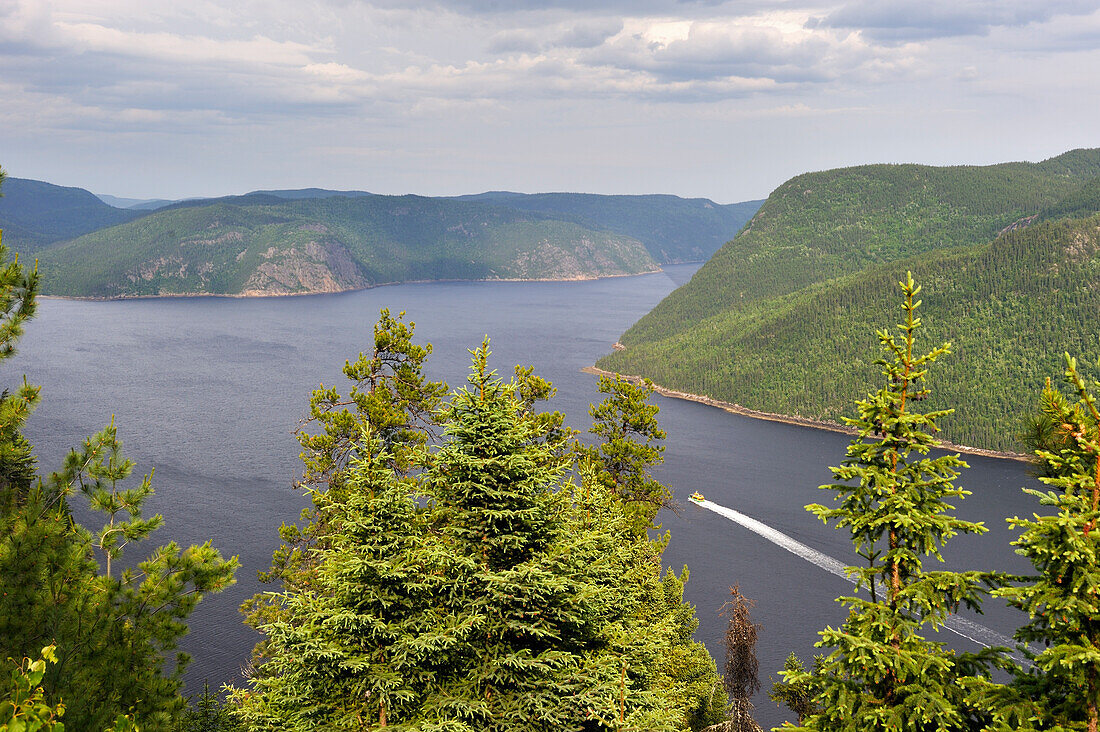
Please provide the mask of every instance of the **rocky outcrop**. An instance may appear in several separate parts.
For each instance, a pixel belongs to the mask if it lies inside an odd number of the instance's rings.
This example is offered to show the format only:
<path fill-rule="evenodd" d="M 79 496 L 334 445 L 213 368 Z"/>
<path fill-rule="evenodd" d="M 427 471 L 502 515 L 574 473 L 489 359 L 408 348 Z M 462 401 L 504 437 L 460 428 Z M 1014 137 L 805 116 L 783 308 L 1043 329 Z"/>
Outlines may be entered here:
<path fill-rule="evenodd" d="M 296 245 L 288 249 L 270 248 L 260 256 L 266 261 L 261 262 L 247 281 L 240 294 L 246 296 L 281 295 L 303 293 L 331 293 L 363 288 L 371 284 L 362 274 L 358 266 L 342 244 L 332 239 L 320 241 L 312 240 L 304 245 Z"/>

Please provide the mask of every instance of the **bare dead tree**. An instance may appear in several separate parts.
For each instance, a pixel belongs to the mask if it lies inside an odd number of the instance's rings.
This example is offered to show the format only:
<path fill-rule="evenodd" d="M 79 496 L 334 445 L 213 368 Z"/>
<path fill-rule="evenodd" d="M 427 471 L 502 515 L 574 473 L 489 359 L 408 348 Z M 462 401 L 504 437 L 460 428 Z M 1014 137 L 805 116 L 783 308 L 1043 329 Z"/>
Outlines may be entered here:
<path fill-rule="evenodd" d="M 756 604 L 741 594 L 738 584 L 730 588 L 731 600 L 725 603 L 719 611 L 720 617 L 728 617 L 728 622 L 724 642 L 726 650 L 723 679 L 723 684 L 729 699 L 728 721 L 706 728 L 715 732 L 763 732 L 761 728 L 750 715 L 754 708 L 751 702 L 752 695 L 759 690 L 761 685 L 758 677 L 759 667 L 755 652 L 755 647 L 761 626 L 752 622 L 749 610 Z"/>

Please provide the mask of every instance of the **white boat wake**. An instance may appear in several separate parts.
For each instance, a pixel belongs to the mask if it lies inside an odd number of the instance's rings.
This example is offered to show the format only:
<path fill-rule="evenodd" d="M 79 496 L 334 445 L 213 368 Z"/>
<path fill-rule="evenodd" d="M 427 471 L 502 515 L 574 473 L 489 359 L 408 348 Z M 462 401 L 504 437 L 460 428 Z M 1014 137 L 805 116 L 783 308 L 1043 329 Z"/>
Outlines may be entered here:
<path fill-rule="evenodd" d="M 693 500 L 694 504 L 718 514 L 759 535 L 781 548 L 809 562 L 830 573 L 855 583 L 845 570 L 846 565 L 834 558 L 810 547 L 774 528 L 738 511 L 720 505 L 708 500 Z M 998 646 L 1013 649 L 1017 647 L 1017 641 L 969 619 L 954 615 L 949 617 L 945 625 L 947 629 L 956 634 L 986 648 Z M 1009 654 L 1019 663 L 1030 665 L 1017 650 Z"/>

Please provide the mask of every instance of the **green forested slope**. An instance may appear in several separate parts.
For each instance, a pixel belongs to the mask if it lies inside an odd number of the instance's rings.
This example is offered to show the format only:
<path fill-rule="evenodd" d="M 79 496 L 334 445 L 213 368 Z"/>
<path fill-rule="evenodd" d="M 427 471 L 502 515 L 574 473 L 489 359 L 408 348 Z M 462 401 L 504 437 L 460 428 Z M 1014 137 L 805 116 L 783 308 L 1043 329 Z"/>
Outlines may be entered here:
<path fill-rule="evenodd" d="M 624 344 L 641 343 L 664 337 L 726 310 L 745 307 L 755 301 L 795 292 L 811 284 L 861 270 L 874 264 L 898 260 L 929 251 L 990 241 L 999 231 L 1060 201 L 1080 188 L 1082 181 L 1100 175 L 1100 149 L 1067 153 L 1039 164 L 1009 163 L 991 166 L 934 167 L 917 165 L 871 165 L 804 174 L 789 180 L 774 191 L 741 234 L 721 248 L 687 285 L 674 292 L 621 337 Z"/>
<path fill-rule="evenodd" d="M 606 195 L 571 193 L 526 194 L 507 192 L 487 192 L 456 199 L 489 202 L 522 210 L 537 212 L 573 221 L 585 227 L 620 232 L 637 239 L 645 244 L 652 257 L 661 264 L 706 260 L 746 224 L 763 202 L 749 201 L 731 204 L 718 204 L 703 198 L 686 199 L 670 195 Z"/>
<path fill-rule="evenodd" d="M 91 193 L 80 188 L 58 186 L 40 181 L 7 177 L 0 200 L 0 230 L 4 230 L 4 244 L 10 248 L 26 256 L 51 243 L 75 237 L 102 228 L 133 220 L 142 214 L 138 212 L 117 209 L 108 205 Z"/>
<path fill-rule="evenodd" d="M 889 323 L 896 301 L 896 284 L 908 268 L 924 286 L 922 314 L 931 340 L 952 340 L 956 351 L 938 366 L 929 406 L 958 408 L 944 436 L 953 442 L 997 449 L 1014 449 L 1017 419 L 1030 410 L 1045 378 L 1062 373 L 1061 353 L 1100 354 L 1100 335 L 1093 324 L 1100 309 L 1100 289 L 1094 284 L 1100 271 L 1100 217 L 1071 218 L 1067 211 L 1100 211 L 1100 196 L 1094 182 L 1064 176 L 1066 166 L 1057 158 L 1039 165 L 1013 164 L 984 169 L 930 169 L 962 172 L 945 178 L 973 194 L 937 208 L 946 215 L 938 224 L 910 219 L 902 205 L 893 219 L 880 207 L 878 231 L 938 228 L 941 235 L 922 252 L 916 235 L 879 237 L 888 244 L 839 247 L 828 257 L 829 242 L 820 237 L 817 246 L 791 255 L 790 268 L 768 248 L 775 240 L 783 251 L 792 252 L 795 236 L 777 222 L 773 239 L 760 237 L 756 261 L 717 258 L 623 337 L 627 348 L 601 360 L 600 367 L 647 376 L 667 387 L 702 394 L 765 411 L 834 420 L 847 413 L 852 399 L 877 386 L 875 330 Z M 820 213 L 783 209 L 770 198 L 763 215 L 783 210 L 805 229 L 844 229 Z M 1017 209 L 1002 215 L 1011 222 L 1044 211 L 1040 222 L 996 235 L 1005 225 L 989 212 L 1008 209 L 990 191 L 1016 198 Z M 845 177 L 836 172 L 799 177 L 797 186 Z M 1095 171 L 1081 162 L 1096 158 L 1096 150 L 1090 155 L 1070 153 L 1084 177 Z M 737 298 L 730 303 L 729 292 L 711 283 L 737 281 Z M 851 271 L 826 280 L 842 261 L 850 263 Z M 875 263 L 875 252 L 895 253 L 893 262 Z M 973 173 L 982 170 L 994 174 L 981 186 Z M 979 238 L 985 226 L 986 243 L 968 243 L 967 238 Z M 789 197 L 790 182 L 772 196 Z M 892 166 L 884 172 L 894 174 L 912 166 Z M 959 211 L 982 213 L 966 219 Z M 867 169 L 854 169 L 864 182 Z M 771 269 L 757 267 L 762 258 Z M 830 271 L 797 272 L 799 268 Z M 1026 187 L 1011 182 L 1026 179 Z"/>
<path fill-rule="evenodd" d="M 185 204 L 165 209 L 124 225 L 98 231 L 39 253 L 44 293 L 88 297 L 199 293 L 224 294 L 274 294 L 339 291 L 388 282 L 428 279 L 557 279 L 632 274 L 657 268 L 640 242 L 621 234 L 588 230 L 574 223 L 491 205 L 411 196 L 335 197 L 286 201 L 270 196 L 245 196 L 226 202 Z"/>

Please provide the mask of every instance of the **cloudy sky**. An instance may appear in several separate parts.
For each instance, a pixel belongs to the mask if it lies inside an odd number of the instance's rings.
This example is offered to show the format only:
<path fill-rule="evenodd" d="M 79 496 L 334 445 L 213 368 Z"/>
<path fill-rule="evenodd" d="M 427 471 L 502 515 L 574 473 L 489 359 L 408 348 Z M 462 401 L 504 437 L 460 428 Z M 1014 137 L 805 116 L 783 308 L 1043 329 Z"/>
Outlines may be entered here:
<path fill-rule="evenodd" d="M 1042 159 L 1076 147 L 1100 147 L 1100 0 L 436 0 L 0 0 L 0 165 L 10 174 L 129 197 L 178 197 L 309 186 L 434 195 L 495 189 L 616 193 L 664 192 L 730 202 L 761 197 L 798 172 L 868 162 L 974 163 Z"/>

